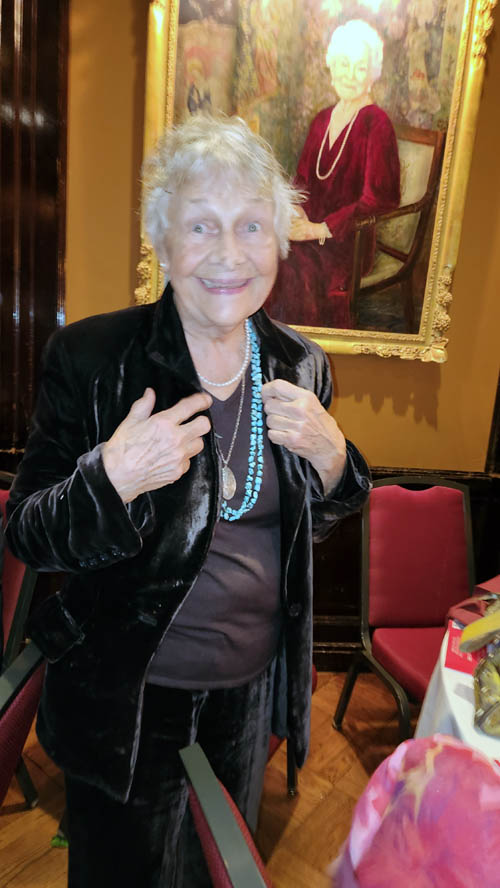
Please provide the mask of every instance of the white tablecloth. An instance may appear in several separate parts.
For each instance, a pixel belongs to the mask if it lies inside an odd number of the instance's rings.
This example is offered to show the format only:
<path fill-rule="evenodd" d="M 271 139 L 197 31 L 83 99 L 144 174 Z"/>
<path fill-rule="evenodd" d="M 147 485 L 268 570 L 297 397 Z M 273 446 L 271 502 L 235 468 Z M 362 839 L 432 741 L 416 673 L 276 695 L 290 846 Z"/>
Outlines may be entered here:
<path fill-rule="evenodd" d="M 448 633 L 446 633 L 441 648 L 440 655 L 433 672 L 422 706 L 415 733 L 416 738 L 429 736 L 435 733 L 441 733 L 454 736 L 496 760 L 500 760 L 500 738 L 491 737 L 474 727 L 474 701 L 473 676 L 444 666 L 448 641 Z"/>

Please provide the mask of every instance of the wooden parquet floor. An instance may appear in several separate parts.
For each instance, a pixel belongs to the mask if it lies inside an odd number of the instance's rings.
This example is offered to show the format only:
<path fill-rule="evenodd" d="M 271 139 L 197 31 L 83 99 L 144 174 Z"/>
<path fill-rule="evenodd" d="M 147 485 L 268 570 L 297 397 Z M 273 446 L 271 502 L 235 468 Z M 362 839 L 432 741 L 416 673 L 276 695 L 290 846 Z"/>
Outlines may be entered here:
<path fill-rule="evenodd" d="M 363 675 L 359 678 L 340 733 L 332 728 L 331 720 L 344 678 L 343 674 L 319 673 L 318 687 L 313 697 L 311 745 L 309 758 L 299 777 L 299 794 L 293 800 L 286 796 L 286 751 L 283 743 L 268 765 L 256 840 L 276 888 L 326 888 L 331 885 L 326 870 L 347 835 L 354 806 L 373 770 L 398 744 L 398 727 L 396 709 L 391 695 L 373 675 Z M 0 812 L 0 888 L 66 888 L 67 851 L 50 845 L 64 808 L 64 786 L 61 774 L 40 747 L 32 730 L 25 748 L 25 760 L 39 794 L 39 805 L 31 811 L 25 809 L 21 793 L 14 780 Z"/>

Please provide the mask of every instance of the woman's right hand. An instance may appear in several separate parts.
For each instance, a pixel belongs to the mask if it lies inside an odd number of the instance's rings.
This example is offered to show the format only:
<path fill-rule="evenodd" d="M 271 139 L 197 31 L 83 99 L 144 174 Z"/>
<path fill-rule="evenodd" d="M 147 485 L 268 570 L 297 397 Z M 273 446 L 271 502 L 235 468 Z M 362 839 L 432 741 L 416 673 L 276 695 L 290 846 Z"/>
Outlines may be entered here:
<path fill-rule="evenodd" d="M 142 493 L 160 488 L 176 481 L 189 469 L 191 458 L 200 452 L 204 447 L 203 436 L 210 431 L 210 420 L 205 416 L 190 417 L 211 407 L 212 399 L 207 393 L 197 393 L 181 400 L 171 408 L 152 415 L 156 397 L 153 388 L 147 388 L 142 397 L 133 403 L 128 414 L 102 448 L 102 459 L 106 473 L 125 504 L 130 502 Z"/>
<path fill-rule="evenodd" d="M 302 207 L 295 207 L 296 214 L 291 221 L 289 237 L 291 241 L 318 240 L 327 238 L 331 236 L 329 229 L 324 222 L 318 223 L 311 222 Z"/>

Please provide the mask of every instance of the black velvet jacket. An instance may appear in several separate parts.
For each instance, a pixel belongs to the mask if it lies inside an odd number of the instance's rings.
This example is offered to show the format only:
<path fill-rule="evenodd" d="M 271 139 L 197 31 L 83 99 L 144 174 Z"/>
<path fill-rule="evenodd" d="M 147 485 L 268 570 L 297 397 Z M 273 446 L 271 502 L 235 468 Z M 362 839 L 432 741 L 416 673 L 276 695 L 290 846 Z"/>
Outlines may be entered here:
<path fill-rule="evenodd" d="M 31 635 L 49 661 L 38 721 L 38 734 L 46 750 L 62 768 L 123 800 L 127 799 L 136 759 L 145 676 L 150 662 L 171 621 L 191 589 L 205 559 L 220 510 L 220 479 L 213 432 L 207 434 L 203 451 L 192 460 L 189 471 L 175 483 L 140 497 L 125 507 L 103 469 L 100 448 L 149 385 L 157 392 L 155 411 L 163 410 L 201 389 L 169 287 L 160 302 L 82 320 L 54 334 L 46 349 L 40 394 L 25 455 L 11 492 L 7 536 L 12 551 L 36 569 L 66 573 L 62 590 L 41 604 L 32 620 Z M 349 443 L 346 471 L 336 490 L 325 499 L 319 478 L 308 462 L 273 444 L 280 486 L 282 533 L 282 594 L 285 627 L 277 683 L 276 712 L 286 713 L 284 730 L 293 742 L 298 765 L 302 765 L 308 748 L 312 649 L 312 540 L 324 538 L 337 519 L 361 507 L 370 487 L 369 470 L 357 450 Z M 326 408 L 331 400 L 331 382 L 327 358 L 317 346 L 283 325 L 274 324 L 261 309 L 253 318 L 260 340 L 264 381 L 279 377 L 315 392 Z"/>

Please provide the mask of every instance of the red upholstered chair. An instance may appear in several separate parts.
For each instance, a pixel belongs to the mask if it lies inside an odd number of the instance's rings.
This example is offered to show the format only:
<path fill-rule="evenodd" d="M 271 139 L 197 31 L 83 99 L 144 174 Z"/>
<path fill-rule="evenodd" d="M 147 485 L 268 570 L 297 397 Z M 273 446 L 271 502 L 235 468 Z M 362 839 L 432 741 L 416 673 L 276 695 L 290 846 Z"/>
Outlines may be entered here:
<path fill-rule="evenodd" d="M 237 807 L 228 792 L 217 779 L 206 757 L 198 743 L 180 750 L 180 754 L 190 782 L 189 791 L 189 803 L 194 822 L 214 888 L 272 888 L 272 884 L 246 824 Z"/>
<path fill-rule="evenodd" d="M 30 644 L 20 653 L 24 635 L 24 629 L 36 579 L 36 574 L 16 559 L 5 546 L 3 552 L 2 585 L 2 617 L 4 646 L 2 664 L 0 672 L 0 806 L 4 799 L 14 774 L 16 775 L 29 807 L 34 807 L 39 799 L 21 755 L 38 706 L 43 679 L 42 655 L 34 644 Z M 1 520 L 5 521 L 5 506 L 9 491 L 0 490 Z"/>
<path fill-rule="evenodd" d="M 466 486 L 424 474 L 409 480 L 408 476 L 388 478 L 376 482 L 363 511 L 362 532 L 361 651 L 355 654 L 346 678 L 333 719 L 334 726 L 339 730 L 359 672 L 367 666 L 382 679 L 394 695 L 398 706 L 401 740 L 410 737 L 409 698 L 417 702 L 422 701 L 440 650 L 445 631 L 445 618 L 449 607 L 471 594 L 473 587 L 473 554 L 469 494 Z"/>

